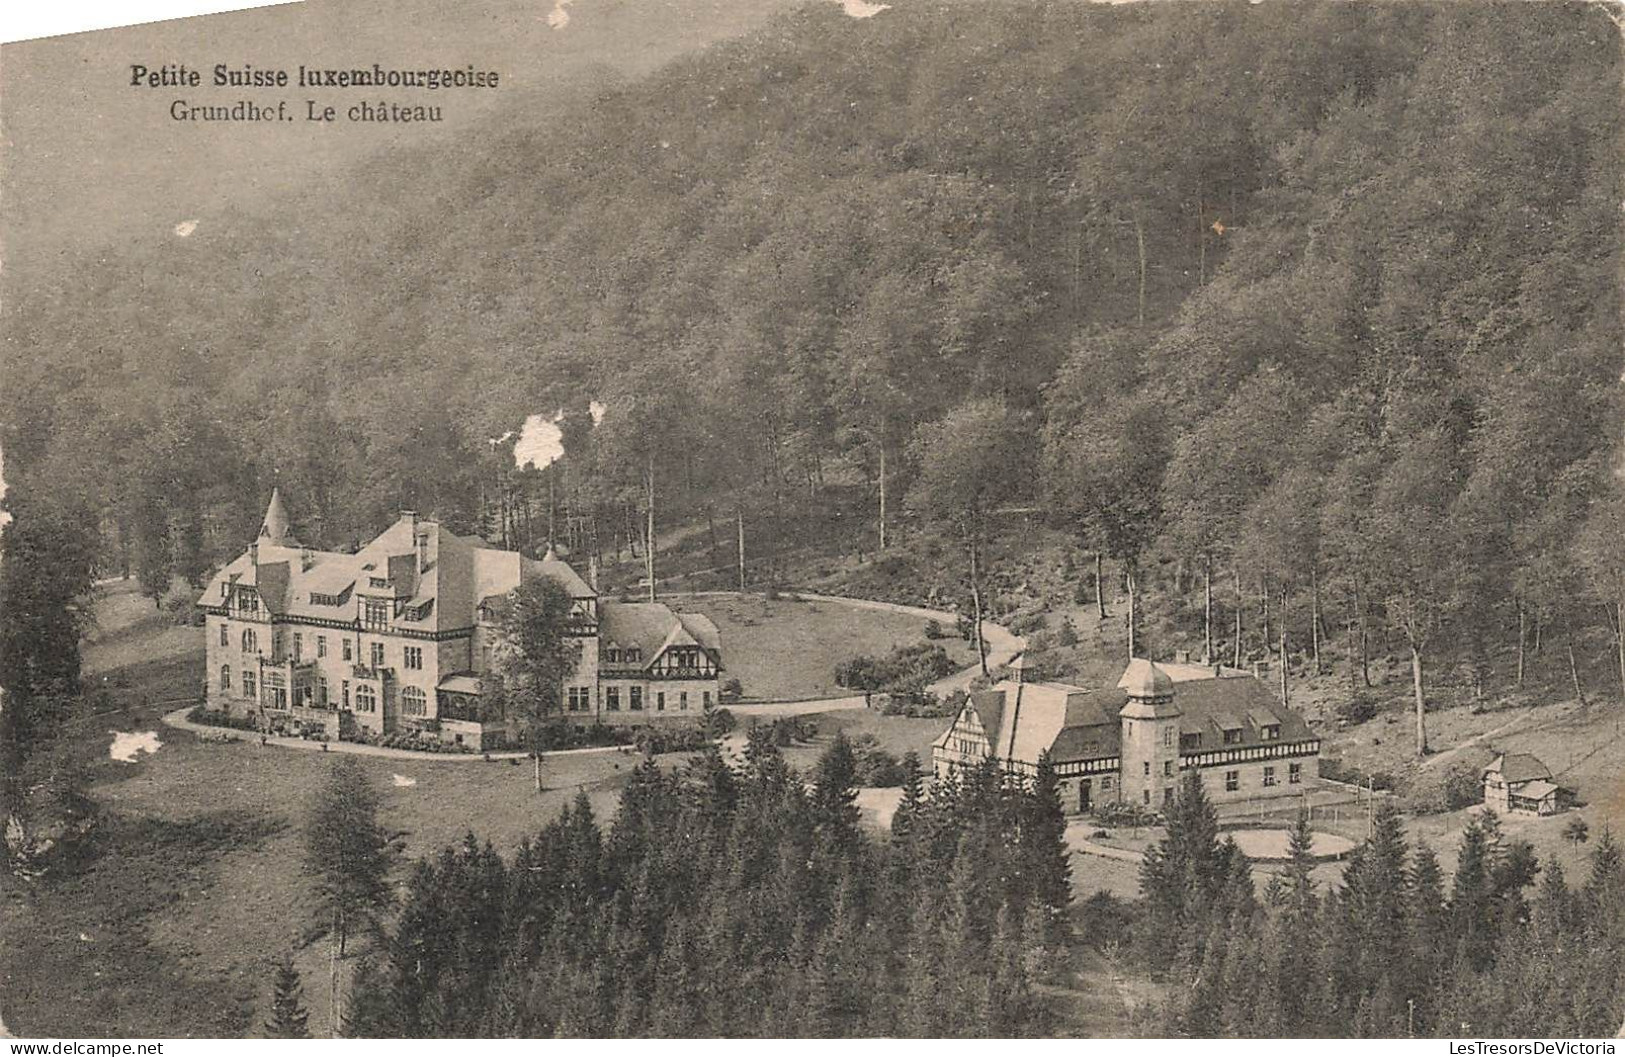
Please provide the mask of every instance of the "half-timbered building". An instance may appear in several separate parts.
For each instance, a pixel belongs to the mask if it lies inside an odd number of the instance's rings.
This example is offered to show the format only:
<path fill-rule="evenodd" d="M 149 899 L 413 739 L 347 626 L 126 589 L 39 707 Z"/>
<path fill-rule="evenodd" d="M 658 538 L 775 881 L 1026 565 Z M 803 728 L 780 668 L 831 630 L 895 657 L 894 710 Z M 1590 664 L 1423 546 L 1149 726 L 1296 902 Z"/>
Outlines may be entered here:
<path fill-rule="evenodd" d="M 993 758 L 1009 774 L 1031 777 L 1046 751 L 1060 778 L 1064 806 L 1069 813 L 1090 813 L 1106 803 L 1129 803 L 1156 810 L 1172 799 L 1186 770 L 1196 768 L 1211 799 L 1218 803 L 1301 794 L 1317 777 L 1320 742 L 1300 715 L 1280 705 L 1268 688 L 1250 673 L 1222 667 L 1159 664 L 1136 658 L 1114 688 L 1091 689 L 1057 682 L 1008 681 L 970 695 L 950 726 L 933 745 L 933 767 L 939 777 Z"/>

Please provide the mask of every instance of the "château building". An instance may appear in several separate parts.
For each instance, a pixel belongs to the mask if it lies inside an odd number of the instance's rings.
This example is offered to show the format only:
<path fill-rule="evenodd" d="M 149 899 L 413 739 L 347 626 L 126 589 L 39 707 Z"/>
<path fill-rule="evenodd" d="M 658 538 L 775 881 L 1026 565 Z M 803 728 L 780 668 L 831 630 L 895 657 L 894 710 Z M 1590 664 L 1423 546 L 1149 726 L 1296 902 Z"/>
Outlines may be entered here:
<path fill-rule="evenodd" d="M 275 489 L 257 537 L 248 550 L 215 574 L 197 603 L 205 614 L 208 705 L 279 728 L 316 724 L 334 738 L 356 730 L 376 734 L 415 731 L 479 751 L 501 746 L 516 732 L 510 718 L 486 701 L 485 684 L 506 648 L 500 628 L 506 597 L 536 576 L 553 578 L 573 599 L 571 636 L 581 644 L 579 659 L 561 694 L 566 719 L 578 724 L 640 724 L 697 718 L 718 700 L 721 651 L 717 627 L 703 615 L 676 612 L 660 603 L 622 603 L 607 599 L 551 551 L 539 561 L 455 533 L 410 511 L 354 554 L 304 548 L 293 536 L 283 500 Z"/>
<path fill-rule="evenodd" d="M 1108 803 L 1126 803 L 1157 811 L 1175 796 L 1185 770 L 1196 768 L 1210 799 L 1217 803 L 1299 795 L 1318 778 L 1320 742 L 1300 715 L 1282 706 L 1264 684 L 1245 671 L 1218 666 L 1160 665 L 1144 659 L 1133 659 L 1114 689 L 1087 689 L 1062 683 L 1010 681 L 971 694 L 948 730 L 933 745 L 933 770 L 939 777 L 995 758 L 1007 773 L 1034 776 L 1040 756 L 1047 751 L 1059 777 L 1064 808 L 1070 813 L 1089 813 Z"/>

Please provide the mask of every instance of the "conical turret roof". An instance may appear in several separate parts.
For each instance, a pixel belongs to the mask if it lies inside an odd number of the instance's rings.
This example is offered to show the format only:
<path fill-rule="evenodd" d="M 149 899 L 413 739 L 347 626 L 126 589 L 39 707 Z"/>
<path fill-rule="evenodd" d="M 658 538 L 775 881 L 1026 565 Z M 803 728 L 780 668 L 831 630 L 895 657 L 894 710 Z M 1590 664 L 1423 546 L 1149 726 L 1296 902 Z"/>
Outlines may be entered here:
<path fill-rule="evenodd" d="M 259 532 L 259 538 L 274 544 L 286 546 L 298 546 L 297 542 L 291 536 L 289 519 L 278 488 L 273 487 L 272 495 Z"/>

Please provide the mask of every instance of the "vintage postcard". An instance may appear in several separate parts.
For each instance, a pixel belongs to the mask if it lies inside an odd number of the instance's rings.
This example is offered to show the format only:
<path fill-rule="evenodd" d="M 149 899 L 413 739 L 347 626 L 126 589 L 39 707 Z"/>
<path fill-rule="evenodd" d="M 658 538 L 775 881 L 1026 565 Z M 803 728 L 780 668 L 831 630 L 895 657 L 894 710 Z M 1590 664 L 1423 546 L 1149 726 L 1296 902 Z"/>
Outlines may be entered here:
<path fill-rule="evenodd" d="M 1608 1053 L 1625 1017 L 1625 156 L 1621 8 L 1602 3 L 979 0 L 310 0 L 294 4 L 24 41 L 0 50 L 0 495 L 0 1036 L 18 1040 L 525 1038 L 1543 1039 L 1550 1049 L 1451 1052 Z"/>

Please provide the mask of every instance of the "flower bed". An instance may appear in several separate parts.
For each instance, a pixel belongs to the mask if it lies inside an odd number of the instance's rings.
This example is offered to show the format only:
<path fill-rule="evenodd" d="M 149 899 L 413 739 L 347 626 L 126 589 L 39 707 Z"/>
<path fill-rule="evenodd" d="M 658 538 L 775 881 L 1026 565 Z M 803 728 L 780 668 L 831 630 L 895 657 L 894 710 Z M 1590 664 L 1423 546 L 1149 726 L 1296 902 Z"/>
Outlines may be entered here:
<path fill-rule="evenodd" d="M 247 717 L 235 716 L 223 710 L 212 710 L 201 704 L 187 712 L 187 720 L 202 725 L 248 731 L 260 730 L 255 721 Z"/>
<path fill-rule="evenodd" d="M 435 737 L 417 732 L 397 732 L 381 734 L 358 730 L 354 735 L 345 739 L 356 743 L 385 748 L 429 753 L 464 754 L 473 751 L 468 746 L 444 742 Z"/>

